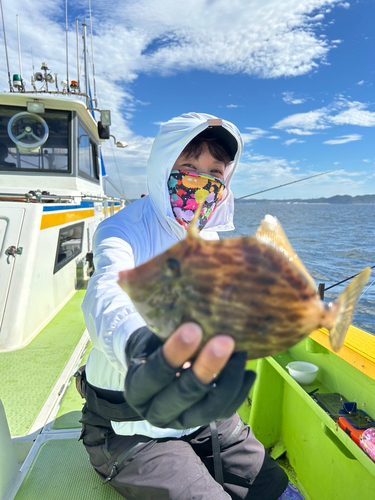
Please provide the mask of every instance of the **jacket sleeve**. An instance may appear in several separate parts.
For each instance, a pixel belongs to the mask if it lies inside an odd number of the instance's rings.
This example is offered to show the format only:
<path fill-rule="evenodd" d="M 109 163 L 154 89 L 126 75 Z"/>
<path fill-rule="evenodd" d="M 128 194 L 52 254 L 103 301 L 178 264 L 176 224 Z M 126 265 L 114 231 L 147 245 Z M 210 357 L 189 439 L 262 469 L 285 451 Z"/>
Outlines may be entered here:
<path fill-rule="evenodd" d="M 125 349 L 128 338 L 135 330 L 146 325 L 143 319 L 136 310 L 128 295 L 117 284 L 119 272 L 127 269 L 134 268 L 134 255 L 131 245 L 126 241 L 118 228 L 113 224 L 99 226 L 94 237 L 93 247 L 95 271 L 89 282 L 87 292 L 82 307 L 87 328 L 95 348 L 103 352 L 114 368 L 124 375 L 127 370 L 125 355 Z"/>

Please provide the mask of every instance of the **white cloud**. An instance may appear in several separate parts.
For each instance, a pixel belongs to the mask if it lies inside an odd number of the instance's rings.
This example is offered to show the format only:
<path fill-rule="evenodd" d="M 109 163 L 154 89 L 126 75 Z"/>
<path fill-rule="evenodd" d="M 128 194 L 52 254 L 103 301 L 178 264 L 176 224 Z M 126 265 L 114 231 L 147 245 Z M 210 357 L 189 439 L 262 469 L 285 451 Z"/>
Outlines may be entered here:
<path fill-rule="evenodd" d="M 339 145 L 348 143 L 361 140 L 362 136 L 357 134 L 354 134 L 350 135 L 346 135 L 339 137 L 335 139 L 324 141 L 323 144 L 332 145 Z"/>
<path fill-rule="evenodd" d="M 375 112 L 371 112 L 365 109 L 368 106 L 359 102 L 354 102 L 344 101 L 344 103 L 348 108 L 334 116 L 330 116 L 329 119 L 330 122 L 336 125 L 353 125 L 365 127 L 371 127 L 375 126 Z"/>
<path fill-rule="evenodd" d="M 305 102 L 305 99 L 299 98 L 294 97 L 294 93 L 292 92 L 285 92 L 281 95 L 283 95 L 283 101 L 288 104 L 295 105 L 301 104 Z"/>
<path fill-rule="evenodd" d="M 245 74 L 260 78 L 273 78 L 305 75 L 325 63 L 327 55 L 334 46 L 327 37 L 322 37 L 319 17 L 337 4 L 340 0 L 253 0 L 251 8 L 242 0 L 217 0 L 211 3 L 204 0 L 190 0 L 186 2 L 171 0 L 130 0 L 120 3 L 114 0 L 96 0 L 93 5 L 93 21 L 95 62 L 100 108 L 112 110 L 112 122 L 117 140 L 125 140 L 131 145 L 122 152 L 117 150 L 115 154 L 121 158 L 121 173 L 130 185 L 128 173 L 133 173 L 135 168 L 144 169 L 152 137 L 138 138 L 132 129 L 131 121 L 140 106 L 147 105 L 134 98 L 132 85 L 139 75 L 151 73 L 161 75 L 176 74 L 182 71 L 201 70 L 224 74 Z M 11 73 L 17 72 L 18 52 L 15 16 L 20 15 L 22 57 L 25 81 L 29 83 L 31 72 L 31 47 L 37 71 L 42 60 L 46 61 L 53 72 L 59 73 L 59 81 L 65 77 L 65 5 L 63 1 L 47 0 L 38 3 L 33 0 L 11 0 L 4 5 Z M 72 80 L 77 77 L 76 63 L 75 20 L 87 18 L 87 1 L 69 2 L 69 75 Z M 7 73 L 4 64 L 0 69 L 0 88 L 7 90 Z M 109 172 L 114 168 L 108 144 L 103 146 Z M 262 136 L 251 132 L 246 138 L 250 143 Z M 296 124 L 286 128 L 311 129 Z M 320 129 L 323 125 L 317 120 L 316 124 Z"/>
<path fill-rule="evenodd" d="M 365 109 L 370 105 L 356 101 L 350 101 L 342 97 L 338 97 L 335 101 L 325 107 L 304 113 L 299 113 L 291 115 L 281 120 L 274 125 L 273 128 L 281 130 L 298 135 L 309 135 L 329 128 L 333 125 L 349 125 L 367 127 L 375 127 L 375 112 Z"/>
<path fill-rule="evenodd" d="M 259 139 L 259 136 L 256 136 L 252 134 L 243 133 L 241 134 L 245 145 L 248 144 L 249 144 L 258 139 Z"/>
<path fill-rule="evenodd" d="M 140 70 L 168 74 L 183 70 L 200 69 L 227 74 L 242 73 L 268 78 L 288 75 L 292 76 L 304 74 L 316 67 L 325 57 L 330 48 L 329 42 L 316 35 L 313 28 L 319 25 L 316 16 L 320 7 L 337 4 L 337 0 L 306 0 L 302 3 L 297 0 L 289 0 L 281 3 L 277 0 L 253 1 L 250 10 L 247 4 L 240 0 L 207 2 L 203 0 L 195 0 L 193 9 L 190 2 L 183 3 L 170 0 L 140 0 L 136 2 L 127 2 L 119 13 L 115 8 L 118 21 L 124 21 L 131 31 L 137 26 L 148 34 L 149 41 L 139 60 Z"/>
<path fill-rule="evenodd" d="M 303 131 L 320 130 L 327 128 L 327 126 L 325 123 L 326 111 L 324 108 L 318 110 L 302 113 L 291 115 L 281 120 L 274 125 L 273 128 L 282 130 L 283 129 L 296 128 Z"/>
<path fill-rule="evenodd" d="M 301 136 L 309 136 L 314 134 L 315 133 L 308 130 L 304 130 L 293 128 L 295 129 L 286 129 L 285 132 L 287 132 L 289 134 L 293 134 Z"/>
<path fill-rule="evenodd" d="M 361 85 L 360 86 L 364 84 L 365 83 L 364 80 L 360 80 L 362 81 L 357 82 L 357 85 Z"/>
<path fill-rule="evenodd" d="M 232 109 L 244 107 L 245 106 L 240 105 L 230 104 L 225 106 L 228 107 L 226 108 Z"/>
<path fill-rule="evenodd" d="M 251 155 L 250 157 L 251 161 L 266 161 L 272 159 L 269 157 L 267 157 L 263 155 Z"/>
<path fill-rule="evenodd" d="M 286 141 L 285 140 L 284 145 L 289 146 L 293 144 L 302 143 L 306 142 L 301 140 L 295 139 L 291 139 Z"/>
<path fill-rule="evenodd" d="M 283 158 L 278 158 L 258 155 L 253 158 L 252 156 L 246 157 L 246 154 L 241 160 L 234 178 L 239 185 L 243 182 L 247 182 L 250 186 L 254 184 L 254 180 L 257 179 L 257 185 L 263 186 L 268 184 L 268 179 L 278 179 L 289 175 L 293 172 L 293 168 L 289 164 L 287 160 Z"/>
<path fill-rule="evenodd" d="M 241 134 L 243 138 L 245 144 L 249 144 L 267 135 L 267 132 L 259 128 L 253 127 L 245 127 L 245 130 L 249 130 L 252 132 L 250 133 L 246 133 L 246 132 Z"/>

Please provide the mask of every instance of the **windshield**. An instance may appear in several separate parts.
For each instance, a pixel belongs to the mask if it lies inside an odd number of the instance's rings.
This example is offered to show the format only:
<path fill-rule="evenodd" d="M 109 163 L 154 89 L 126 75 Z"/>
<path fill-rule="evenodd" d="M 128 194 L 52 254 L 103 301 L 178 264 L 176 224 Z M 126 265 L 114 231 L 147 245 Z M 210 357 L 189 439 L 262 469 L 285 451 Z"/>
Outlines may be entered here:
<path fill-rule="evenodd" d="M 28 149 L 16 144 L 11 138 L 8 132 L 8 125 L 10 120 L 16 115 L 20 113 L 24 113 L 25 119 L 21 116 L 17 122 L 11 127 L 12 135 L 21 138 L 19 142 L 22 143 L 22 137 L 26 134 L 22 133 L 23 129 L 27 130 L 27 126 L 33 127 L 37 135 L 41 126 L 37 121 L 33 122 L 33 114 L 27 114 L 25 108 L 4 106 L 0 106 L 0 170 L 15 171 L 18 169 L 25 171 L 38 171 L 61 172 L 69 173 L 71 171 L 68 152 L 69 148 L 69 136 L 70 112 L 51 110 L 46 110 L 45 113 L 38 115 L 46 122 L 48 129 L 48 138 L 42 145 L 33 149 Z"/>

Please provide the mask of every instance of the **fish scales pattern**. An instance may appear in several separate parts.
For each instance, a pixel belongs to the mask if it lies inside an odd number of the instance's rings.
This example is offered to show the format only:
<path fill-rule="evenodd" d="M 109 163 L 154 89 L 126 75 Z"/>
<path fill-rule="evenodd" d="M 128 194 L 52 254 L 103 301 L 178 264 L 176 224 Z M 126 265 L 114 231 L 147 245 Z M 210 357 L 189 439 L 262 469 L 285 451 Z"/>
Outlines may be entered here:
<path fill-rule="evenodd" d="M 195 257 L 206 265 L 198 267 L 202 272 L 201 276 L 196 276 L 197 266 L 191 266 L 189 278 L 191 287 L 203 281 L 210 283 L 211 293 L 195 288 L 195 294 L 190 303 L 191 318 L 202 325 L 207 339 L 216 334 L 230 334 L 236 339 L 236 350 L 248 352 L 249 358 L 256 358 L 276 353 L 295 344 L 299 336 L 302 340 L 317 325 L 316 319 L 320 314 L 322 307 L 315 290 L 299 270 L 291 265 L 283 254 L 278 254 L 265 244 L 261 244 L 254 238 L 245 238 L 237 240 L 226 240 L 225 246 L 218 242 L 205 242 L 200 241 L 194 252 Z M 313 327 L 306 320 L 306 316 L 314 316 Z M 311 314 L 310 308 L 315 310 L 315 314 Z"/>
<path fill-rule="evenodd" d="M 229 334 L 236 340 L 236 351 L 246 351 L 250 360 L 280 353 L 296 344 L 321 326 L 330 329 L 333 348 L 337 350 L 342 346 L 360 294 L 371 273 L 369 269 L 362 272 L 334 304 L 326 304 L 320 300 L 315 283 L 291 247 L 277 219 L 267 215 L 255 237 L 209 241 L 202 240 L 191 226 L 188 237 L 165 252 L 137 268 L 120 273 L 119 284 L 129 295 L 141 315 L 160 338 L 166 340 L 183 322 L 194 321 L 201 325 L 204 333 L 204 344 L 214 335 Z"/>
<path fill-rule="evenodd" d="M 276 353 L 295 344 L 296 337 L 302 339 L 313 330 L 304 320 L 307 302 L 316 300 L 316 310 L 320 306 L 316 292 L 298 269 L 294 269 L 283 254 L 277 253 L 271 248 L 252 237 L 220 241 L 205 241 L 201 239 L 185 240 L 152 261 L 152 266 L 145 263 L 144 273 L 147 283 L 143 281 L 138 267 L 138 287 L 134 285 L 132 289 L 132 299 L 139 311 L 156 333 L 166 338 L 183 322 L 194 321 L 203 327 L 205 342 L 216 334 L 229 334 L 236 339 L 236 350 L 248 352 L 249 360 Z M 177 272 L 168 272 L 170 262 L 179 268 Z"/>

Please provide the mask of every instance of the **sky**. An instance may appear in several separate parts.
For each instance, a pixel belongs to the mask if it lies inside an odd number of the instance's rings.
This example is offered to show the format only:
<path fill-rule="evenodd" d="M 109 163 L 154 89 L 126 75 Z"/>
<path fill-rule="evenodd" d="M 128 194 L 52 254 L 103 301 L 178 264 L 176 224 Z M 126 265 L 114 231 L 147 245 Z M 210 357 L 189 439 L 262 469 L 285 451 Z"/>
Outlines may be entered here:
<path fill-rule="evenodd" d="M 68 0 L 69 77 L 76 80 L 76 18 L 80 26 L 80 52 L 82 52 L 82 23 L 86 21 L 93 48 L 89 37 L 90 60 L 94 62 L 99 109 L 111 109 L 112 119 L 111 132 L 118 141 L 127 141 L 128 148 L 116 148 L 112 139 L 104 144 L 102 149 L 107 172 L 112 183 L 131 200 L 146 192 L 146 164 L 152 143 L 162 123 L 185 112 L 205 112 L 233 122 L 244 136 L 245 149 L 232 184 L 232 189 L 236 198 L 319 174 L 324 175 L 259 194 L 253 198 L 279 199 L 328 197 L 336 195 L 355 195 L 375 194 L 375 153 L 374 149 L 375 105 L 374 85 L 375 71 L 375 0 L 177 0 L 91 0 L 91 23 L 90 18 L 90 0 Z M 36 72 L 44 60 L 60 80 L 66 76 L 65 27 L 66 14 L 65 0 L 3 0 L 6 34 L 11 73 L 19 73 L 19 62 L 16 15 L 19 19 L 23 77 L 29 91 L 33 60 Z M 3 35 L 1 31 L 0 91 L 8 90 Z M 107 183 L 108 193 L 118 195 L 116 191 Z"/>

